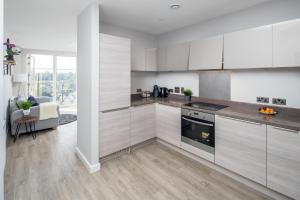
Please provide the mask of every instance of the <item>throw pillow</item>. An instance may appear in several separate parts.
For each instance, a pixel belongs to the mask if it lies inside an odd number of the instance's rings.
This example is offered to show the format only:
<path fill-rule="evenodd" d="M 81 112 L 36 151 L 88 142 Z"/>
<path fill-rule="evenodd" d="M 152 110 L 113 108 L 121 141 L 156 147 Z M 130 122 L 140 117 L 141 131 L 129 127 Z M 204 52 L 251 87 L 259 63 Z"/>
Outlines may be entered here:
<path fill-rule="evenodd" d="M 36 99 L 36 98 L 30 95 L 28 98 L 28 100 L 32 105 L 33 106 L 38 106 L 39 104 Z"/>

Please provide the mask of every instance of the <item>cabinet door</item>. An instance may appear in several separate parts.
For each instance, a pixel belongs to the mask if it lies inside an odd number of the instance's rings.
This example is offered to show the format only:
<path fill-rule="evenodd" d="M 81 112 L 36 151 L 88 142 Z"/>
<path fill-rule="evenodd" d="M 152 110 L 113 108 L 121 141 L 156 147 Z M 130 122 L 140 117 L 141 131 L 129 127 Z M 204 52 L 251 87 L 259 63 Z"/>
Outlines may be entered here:
<path fill-rule="evenodd" d="M 189 61 L 189 70 L 196 70 L 217 69 L 222 69 L 223 44 L 223 35 L 219 36 L 207 38 L 196 41 L 191 42 Z"/>
<path fill-rule="evenodd" d="M 157 104 L 156 111 L 156 127 L 157 127 L 156 131 L 157 137 L 167 142 L 176 146 L 180 147 L 181 139 L 181 109 L 179 108 Z"/>
<path fill-rule="evenodd" d="M 266 125 L 243 121 L 235 119 L 227 118 L 220 116 L 216 116 L 215 127 L 216 127 L 215 134 L 215 163 L 225 168 L 261 184 L 266 186 Z"/>
<path fill-rule="evenodd" d="M 110 35 L 100 34 L 100 86 L 100 97 L 99 95 L 100 103 L 100 111 L 103 111 L 121 108 L 130 106 L 130 41 L 129 39 L 112 36 Z"/>
<path fill-rule="evenodd" d="M 272 26 L 263 26 L 265 27 L 260 27 L 252 29 L 244 30 L 232 33 L 226 34 L 224 36 L 224 69 L 232 69 L 255 68 L 267 68 L 272 67 Z"/>
<path fill-rule="evenodd" d="M 300 136 L 299 132 L 291 130 L 286 130 L 268 125 L 267 132 L 267 187 L 293 198 L 300 199 L 300 142 Z"/>
<path fill-rule="evenodd" d="M 145 71 L 146 69 L 146 52 L 144 48 L 138 47 L 132 47 L 132 52 L 131 59 L 132 57 L 131 64 L 131 70 L 136 71 Z"/>
<path fill-rule="evenodd" d="M 168 71 L 167 62 L 167 47 L 159 47 L 157 51 L 157 57 L 158 71 Z"/>
<path fill-rule="evenodd" d="M 167 48 L 167 67 L 168 71 L 186 71 L 188 68 L 188 62 L 189 56 L 190 44 L 188 43 L 184 43 L 182 44 L 178 44 Z"/>
<path fill-rule="evenodd" d="M 273 27 L 273 37 L 274 63 L 274 67 L 300 67 L 300 20 L 298 19 L 299 20 L 290 21 L 282 23 L 276 24 Z"/>
<path fill-rule="evenodd" d="M 131 145 L 134 145 L 150 139 L 155 137 L 155 130 L 156 132 L 155 125 L 155 106 L 156 105 L 153 104 L 149 105 L 134 107 L 131 110 Z"/>
<path fill-rule="evenodd" d="M 128 147 L 130 146 L 130 110 L 128 109 L 123 109 L 125 110 L 121 110 L 104 113 L 100 113 L 99 139 L 99 147 L 100 157 L 102 157 L 118 151 Z"/>
<path fill-rule="evenodd" d="M 155 48 L 150 48 L 152 49 L 147 49 L 146 52 L 146 71 L 157 71 L 157 49 Z"/>

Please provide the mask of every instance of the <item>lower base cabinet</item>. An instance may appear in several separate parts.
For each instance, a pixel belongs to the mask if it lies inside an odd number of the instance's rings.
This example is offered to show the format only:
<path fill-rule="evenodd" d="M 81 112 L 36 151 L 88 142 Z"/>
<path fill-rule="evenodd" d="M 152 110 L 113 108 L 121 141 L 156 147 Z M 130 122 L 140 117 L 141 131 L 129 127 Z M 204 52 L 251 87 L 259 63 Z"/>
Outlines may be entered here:
<path fill-rule="evenodd" d="M 131 108 L 131 134 L 130 138 L 131 142 L 131 145 L 134 145 L 143 142 L 152 138 L 155 138 L 155 126 L 156 128 L 155 119 L 155 105 L 153 104 L 149 104 L 149 105 L 134 107 Z"/>
<path fill-rule="evenodd" d="M 180 147 L 181 141 L 181 108 L 180 108 L 169 106 L 158 104 L 156 104 L 156 136 L 161 139 L 169 143 L 178 147 Z"/>
<path fill-rule="evenodd" d="M 216 124 L 215 137 L 215 163 L 229 170 L 241 175 L 265 186 L 266 186 L 266 125 L 262 124 L 244 121 L 238 119 L 234 119 L 216 115 L 215 124 Z"/>
<path fill-rule="evenodd" d="M 300 199 L 300 133 L 296 131 L 279 128 L 272 126 L 268 126 L 267 129 L 267 187 L 295 199 Z"/>
<path fill-rule="evenodd" d="M 130 146 L 130 110 L 129 108 L 127 109 L 108 112 L 102 112 L 100 113 L 99 136 L 99 148 L 100 158 L 128 147 Z"/>
<path fill-rule="evenodd" d="M 257 123 L 215 115 L 215 157 L 207 157 L 187 145 L 181 144 L 181 109 L 176 107 L 168 106 L 160 104 L 150 104 L 116 111 L 100 113 L 99 140 L 100 158 L 131 146 L 156 137 L 166 142 L 176 146 L 208 160 L 231 171 L 241 175 L 282 194 L 295 199 L 300 199 L 300 135 L 299 131 L 289 130 L 263 124 Z"/>

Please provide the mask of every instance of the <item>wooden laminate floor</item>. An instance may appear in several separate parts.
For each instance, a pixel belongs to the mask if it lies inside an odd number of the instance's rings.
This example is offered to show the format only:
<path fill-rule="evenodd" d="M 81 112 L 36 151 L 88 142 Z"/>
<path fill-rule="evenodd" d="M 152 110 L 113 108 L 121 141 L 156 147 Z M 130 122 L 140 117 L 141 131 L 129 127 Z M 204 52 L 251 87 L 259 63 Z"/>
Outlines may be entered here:
<path fill-rule="evenodd" d="M 16 143 L 9 142 L 7 152 L 7 162 L 5 174 L 5 194 L 6 200 L 45 200 L 91 200 L 125 200 L 129 199 L 138 200 L 183 200 L 187 199 L 234 200 L 238 199 L 251 200 L 267 199 L 267 197 L 235 181 L 230 178 L 204 166 L 158 143 L 153 143 L 143 147 L 123 156 L 104 162 L 100 171 L 93 174 L 89 174 L 77 157 L 74 150 L 76 142 L 76 123 L 61 126 L 56 130 L 45 131 L 39 134 L 34 141 L 31 136 L 21 136 Z"/>

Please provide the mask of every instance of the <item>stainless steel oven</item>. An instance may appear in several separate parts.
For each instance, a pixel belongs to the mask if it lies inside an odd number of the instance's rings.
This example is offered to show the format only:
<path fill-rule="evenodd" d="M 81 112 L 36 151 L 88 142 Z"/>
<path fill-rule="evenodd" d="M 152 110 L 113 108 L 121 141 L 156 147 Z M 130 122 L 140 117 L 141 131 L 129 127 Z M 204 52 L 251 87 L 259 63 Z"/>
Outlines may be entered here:
<path fill-rule="evenodd" d="M 182 109 L 181 122 L 181 141 L 200 149 L 201 149 L 212 154 L 214 154 L 215 142 L 215 118 L 214 114 L 206 113 L 188 109 Z"/>

